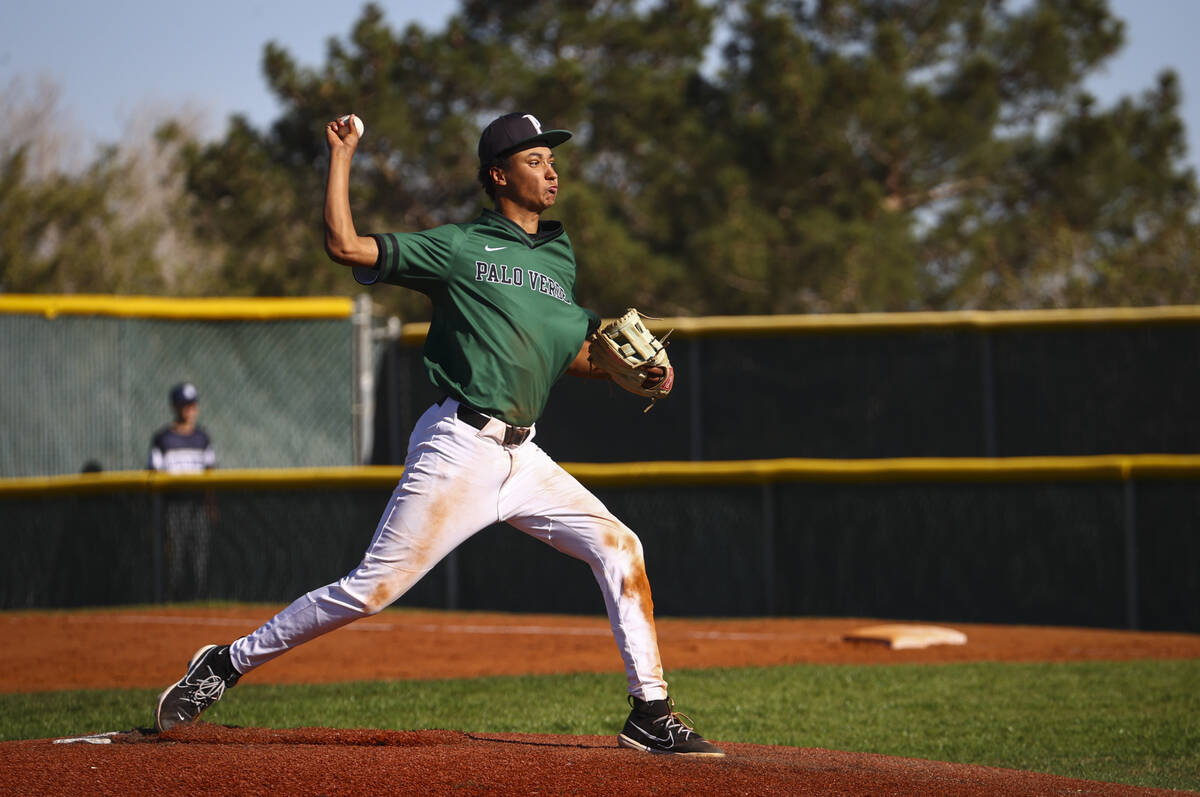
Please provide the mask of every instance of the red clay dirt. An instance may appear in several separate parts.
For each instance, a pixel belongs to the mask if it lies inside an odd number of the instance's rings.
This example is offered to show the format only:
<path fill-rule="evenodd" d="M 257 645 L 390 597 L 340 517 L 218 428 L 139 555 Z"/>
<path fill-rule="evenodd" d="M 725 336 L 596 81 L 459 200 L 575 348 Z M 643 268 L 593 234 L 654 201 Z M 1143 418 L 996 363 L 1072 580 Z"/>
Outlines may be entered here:
<path fill-rule="evenodd" d="M 718 760 L 682 760 L 619 749 L 613 736 L 578 737 L 322 729 L 242 729 L 203 723 L 162 735 L 126 731 L 105 737 L 106 743 L 52 744 L 48 739 L 0 743 L 0 793 L 7 794 L 348 794 L 833 794 L 838 795 L 1179 794 L 1009 770 L 814 749 L 758 746 L 720 740 L 729 756 Z M 605 618 L 391 610 L 316 640 L 246 676 L 241 683 L 292 683 L 567 672 L 620 672 L 620 661 Z M 1200 657 L 1200 635 L 1065 628 L 951 625 L 968 636 L 967 645 L 898 651 L 881 644 L 844 641 L 847 632 L 883 621 L 865 619 L 786 619 L 658 620 L 658 633 L 669 680 L 671 669 L 799 663 L 897 664 L 979 660 L 1050 661 Z M 270 617 L 277 607 L 243 606 L 72 612 L 12 612 L 0 614 L 0 693 L 107 687 L 162 687 L 177 679 L 187 658 L 202 643 L 231 641 Z"/>

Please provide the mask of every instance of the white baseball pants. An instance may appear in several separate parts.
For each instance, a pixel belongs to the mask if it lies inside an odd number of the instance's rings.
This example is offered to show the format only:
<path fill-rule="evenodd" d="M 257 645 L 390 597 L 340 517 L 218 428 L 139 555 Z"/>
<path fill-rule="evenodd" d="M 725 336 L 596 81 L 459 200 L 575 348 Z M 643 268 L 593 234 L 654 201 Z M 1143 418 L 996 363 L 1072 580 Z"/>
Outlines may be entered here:
<path fill-rule="evenodd" d="M 625 665 L 630 694 L 647 701 L 667 697 L 653 617 L 653 607 L 640 540 L 593 495 L 532 442 L 532 437 L 520 446 L 503 446 L 504 425 L 493 418 L 481 431 L 456 418 L 457 401 L 448 399 L 429 408 L 417 422 L 410 438 L 404 474 L 385 509 L 362 562 L 343 579 L 303 595 L 257 630 L 233 643 L 231 651 L 234 667 L 243 674 L 307 641 L 391 605 L 459 544 L 489 525 L 503 521 L 590 565 L 602 591 L 612 631 Z"/>

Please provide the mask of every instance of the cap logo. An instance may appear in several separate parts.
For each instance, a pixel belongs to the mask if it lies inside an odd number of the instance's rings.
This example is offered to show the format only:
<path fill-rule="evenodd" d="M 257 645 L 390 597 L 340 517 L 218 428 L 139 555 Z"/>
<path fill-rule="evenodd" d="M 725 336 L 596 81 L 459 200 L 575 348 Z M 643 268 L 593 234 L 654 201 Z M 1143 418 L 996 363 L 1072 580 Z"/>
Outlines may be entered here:
<path fill-rule="evenodd" d="M 524 114 L 522 118 L 528 119 L 535 129 L 537 135 L 542 135 L 542 128 L 539 120 L 530 114 Z"/>

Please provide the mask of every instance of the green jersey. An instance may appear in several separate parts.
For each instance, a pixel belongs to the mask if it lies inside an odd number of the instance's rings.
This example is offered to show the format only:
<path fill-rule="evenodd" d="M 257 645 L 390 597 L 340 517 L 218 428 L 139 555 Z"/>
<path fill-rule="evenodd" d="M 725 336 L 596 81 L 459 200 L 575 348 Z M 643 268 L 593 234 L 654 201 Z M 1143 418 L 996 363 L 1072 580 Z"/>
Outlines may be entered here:
<path fill-rule="evenodd" d="M 577 355 L 590 328 L 599 323 L 598 316 L 574 303 L 575 261 L 571 244 L 560 222 L 541 222 L 539 233 L 533 237 L 499 213 L 487 210 L 471 223 L 445 225 L 417 233 L 374 234 L 380 253 L 374 268 L 355 268 L 355 277 L 363 285 L 381 281 L 416 290 L 428 296 L 432 303 L 432 318 L 423 353 L 426 370 L 432 382 L 455 399 L 515 426 L 531 426 L 543 411 L 551 388 Z"/>

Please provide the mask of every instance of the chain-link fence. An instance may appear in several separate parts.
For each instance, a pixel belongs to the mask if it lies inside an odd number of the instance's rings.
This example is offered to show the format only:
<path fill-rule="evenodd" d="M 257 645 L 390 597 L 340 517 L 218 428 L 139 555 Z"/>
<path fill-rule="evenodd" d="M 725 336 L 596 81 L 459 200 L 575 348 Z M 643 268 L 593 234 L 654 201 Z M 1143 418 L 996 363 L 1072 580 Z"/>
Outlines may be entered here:
<path fill-rule="evenodd" d="M 129 306 L 98 302 L 93 315 L 84 306 L 69 314 L 20 312 L 0 306 L 0 408 L 0 477 L 35 476 L 78 472 L 91 460 L 107 471 L 145 468 L 152 433 L 173 419 L 168 393 L 172 385 L 187 380 L 199 387 L 199 423 L 211 436 L 221 467 L 283 467 L 355 464 L 356 458 L 355 341 L 350 300 L 315 303 L 300 300 L 251 303 L 247 313 L 239 303 L 226 313 L 218 303 L 157 301 Z M 114 305 L 126 313 L 145 312 L 149 318 L 114 314 Z"/>

